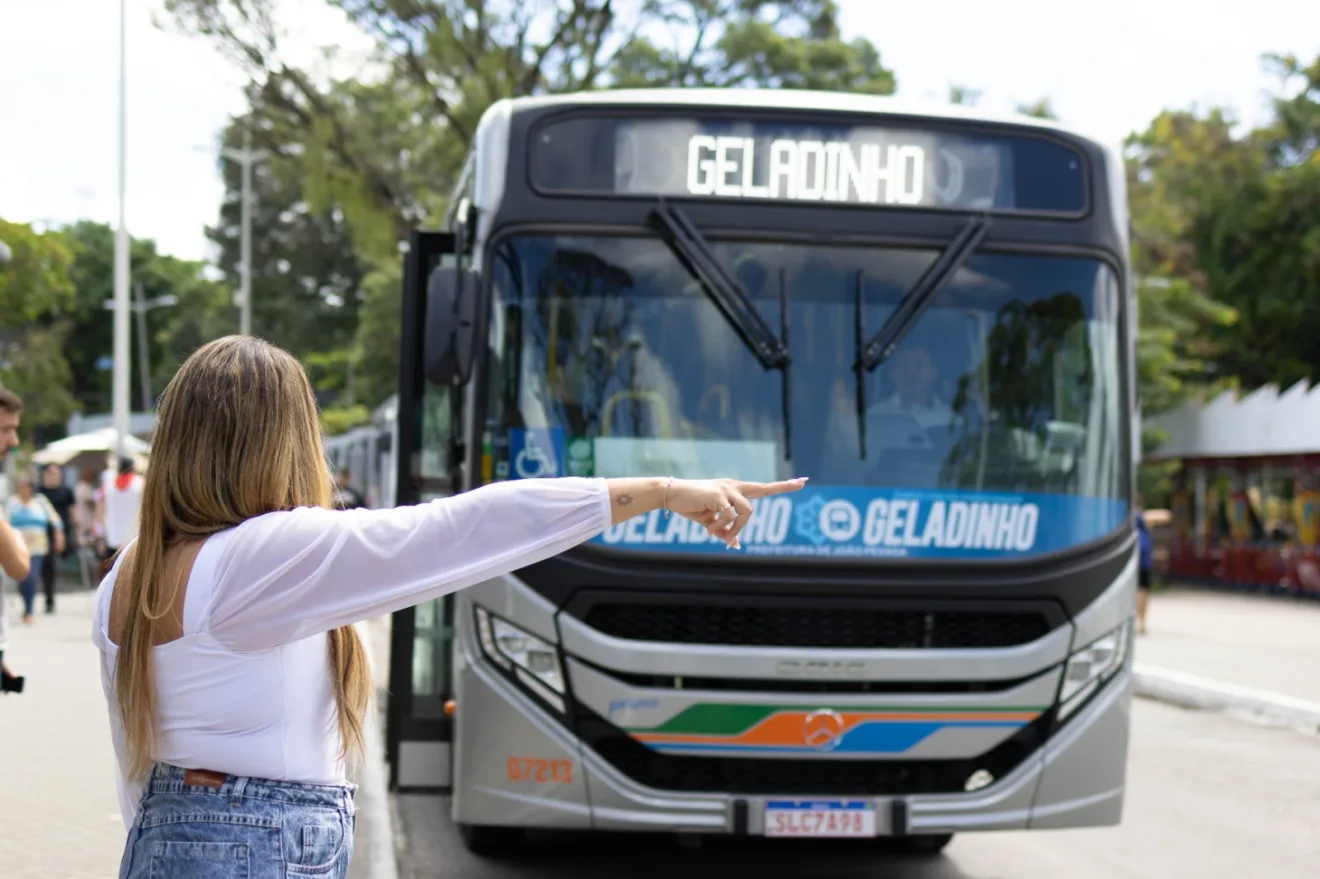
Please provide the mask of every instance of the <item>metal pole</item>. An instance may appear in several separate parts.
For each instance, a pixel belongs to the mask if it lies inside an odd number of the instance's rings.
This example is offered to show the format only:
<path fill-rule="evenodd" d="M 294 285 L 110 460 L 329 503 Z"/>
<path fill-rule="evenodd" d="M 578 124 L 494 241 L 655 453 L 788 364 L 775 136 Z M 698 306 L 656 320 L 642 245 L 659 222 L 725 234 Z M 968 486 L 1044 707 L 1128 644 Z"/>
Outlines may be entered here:
<path fill-rule="evenodd" d="M 240 333 L 246 335 L 251 333 L 252 304 L 251 289 L 251 268 L 252 258 L 251 235 L 251 181 L 253 158 L 250 142 L 250 133 L 245 133 L 242 159 L 241 208 L 241 253 L 240 298 Z"/>
<path fill-rule="evenodd" d="M 222 148 L 220 154 L 240 164 L 241 175 L 240 210 L 240 249 L 239 272 L 240 286 L 234 300 L 240 309 L 240 334 L 251 334 L 252 306 L 251 286 L 252 282 L 252 262 L 251 219 L 252 207 L 252 169 L 254 164 L 266 157 L 265 151 L 252 151 L 250 130 L 244 130 L 244 149 Z"/>
<path fill-rule="evenodd" d="M 116 452 L 118 457 L 125 457 L 130 426 L 130 341 L 129 318 L 130 251 L 126 220 L 126 12 L 127 0 L 120 0 L 120 48 L 118 178 L 119 212 L 116 240 L 114 274 L 113 373 L 113 418 L 116 431 Z"/>
<path fill-rule="evenodd" d="M 149 411 L 152 407 L 147 324 L 146 318 L 148 307 L 145 301 L 141 281 L 134 285 L 135 300 L 133 307 L 136 317 L 138 337 L 138 354 L 141 390 L 141 411 Z"/>

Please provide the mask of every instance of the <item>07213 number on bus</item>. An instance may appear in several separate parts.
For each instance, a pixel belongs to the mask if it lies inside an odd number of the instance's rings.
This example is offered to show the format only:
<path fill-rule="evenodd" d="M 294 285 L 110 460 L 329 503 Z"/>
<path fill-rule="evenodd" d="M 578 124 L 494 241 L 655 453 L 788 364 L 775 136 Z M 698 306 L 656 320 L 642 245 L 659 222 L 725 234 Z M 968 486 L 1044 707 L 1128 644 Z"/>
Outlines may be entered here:
<path fill-rule="evenodd" d="M 876 809 L 873 803 L 861 801 L 773 801 L 766 804 L 764 834 L 773 837 L 871 837 L 876 835 Z"/>
<path fill-rule="evenodd" d="M 572 760 L 523 757 L 509 757 L 507 763 L 507 776 L 510 781 L 523 782 L 566 784 L 573 781 L 573 765 Z"/>

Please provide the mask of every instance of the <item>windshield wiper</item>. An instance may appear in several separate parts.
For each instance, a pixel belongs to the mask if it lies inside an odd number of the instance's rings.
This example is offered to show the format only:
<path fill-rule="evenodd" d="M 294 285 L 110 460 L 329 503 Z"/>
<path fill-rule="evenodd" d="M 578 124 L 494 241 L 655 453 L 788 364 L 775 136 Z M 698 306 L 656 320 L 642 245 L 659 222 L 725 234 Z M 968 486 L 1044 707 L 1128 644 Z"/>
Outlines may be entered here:
<path fill-rule="evenodd" d="M 863 342 L 863 279 L 860 270 L 855 277 L 855 343 L 856 401 L 861 459 L 866 459 L 865 412 L 865 374 L 874 370 L 892 356 L 905 336 L 919 320 L 939 292 L 981 242 L 991 225 L 990 216 L 972 217 L 962 228 L 948 246 L 923 274 L 879 330 L 867 341 Z"/>
<path fill-rule="evenodd" d="M 705 238 L 683 212 L 660 198 L 652 214 L 666 235 L 666 241 L 689 273 L 699 284 L 764 369 L 779 369 L 783 379 L 783 411 L 785 458 L 791 458 L 790 382 L 789 371 L 791 360 L 787 342 L 788 326 L 787 286 L 781 271 L 780 278 L 781 333 L 777 335 L 760 314 L 739 281 L 723 266 Z"/>
<path fill-rule="evenodd" d="M 859 364 L 867 371 L 872 371 L 892 356 L 902 339 L 921 317 L 935 296 L 980 243 L 990 226 L 990 217 L 980 216 L 971 219 L 916 283 L 885 323 L 860 351 Z"/>

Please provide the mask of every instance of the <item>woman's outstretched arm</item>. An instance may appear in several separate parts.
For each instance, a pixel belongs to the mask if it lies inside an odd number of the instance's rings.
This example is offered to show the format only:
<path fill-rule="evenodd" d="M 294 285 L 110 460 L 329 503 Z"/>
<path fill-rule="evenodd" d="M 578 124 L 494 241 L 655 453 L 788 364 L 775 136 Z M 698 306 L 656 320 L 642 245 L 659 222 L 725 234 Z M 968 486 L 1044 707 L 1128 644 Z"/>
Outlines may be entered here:
<path fill-rule="evenodd" d="M 682 480 L 663 478 L 593 479 L 569 477 L 501 482 L 428 503 L 389 509 L 336 511 L 308 508 L 259 516 L 237 527 L 215 569 L 216 582 L 203 618 L 214 637 L 235 649 L 266 649 L 423 602 L 548 558 L 595 537 L 612 524 L 662 508 L 698 521 L 732 547 L 752 513 L 751 498 L 800 489 L 802 481 L 766 484 L 716 480 Z"/>

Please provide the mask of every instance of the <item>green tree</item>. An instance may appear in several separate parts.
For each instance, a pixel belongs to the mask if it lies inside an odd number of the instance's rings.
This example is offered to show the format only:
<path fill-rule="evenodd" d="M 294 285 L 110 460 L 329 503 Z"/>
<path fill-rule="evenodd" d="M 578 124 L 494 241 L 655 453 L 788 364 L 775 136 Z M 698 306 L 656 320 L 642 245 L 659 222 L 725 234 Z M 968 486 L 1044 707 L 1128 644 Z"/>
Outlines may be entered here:
<path fill-rule="evenodd" d="M 1305 64 L 1293 55 L 1268 55 L 1265 60 L 1267 65 L 1279 77 L 1282 95 L 1274 99 L 1275 121 L 1266 134 L 1265 141 L 1270 148 L 1275 164 L 1281 166 L 1299 166 L 1315 161 L 1320 148 L 1320 53 L 1311 63 Z"/>
<path fill-rule="evenodd" d="M 1320 57 L 1307 66 L 1290 57 L 1270 57 L 1269 62 L 1281 76 L 1281 96 L 1276 99 L 1274 122 L 1242 139 L 1259 161 L 1252 168 L 1218 179 L 1197 213 L 1187 240 L 1197 253 L 1197 262 L 1213 298 L 1237 310 L 1241 318 L 1232 333 L 1214 333 L 1215 357 L 1220 371 L 1235 376 L 1245 389 L 1272 383 L 1288 386 L 1299 380 L 1320 378 L 1320 342 L 1300 329 L 1320 322 L 1320 149 Z"/>
<path fill-rule="evenodd" d="M 397 389 L 399 365 L 400 305 L 401 274 L 397 265 L 388 264 L 369 275 L 364 284 L 364 300 L 354 348 L 356 388 L 356 398 L 373 406 L 386 399 Z"/>
<path fill-rule="evenodd" d="M 151 239 L 130 240 L 130 276 L 135 287 L 140 285 L 145 300 L 172 294 L 178 300 L 174 306 L 156 308 L 147 313 L 148 359 L 154 397 L 182 361 L 194 349 L 209 339 L 234 331 L 238 318 L 220 284 L 205 278 L 203 264 L 160 254 Z M 103 303 L 113 299 L 115 232 L 108 224 L 82 221 L 64 231 L 74 255 L 68 272 L 76 292 L 71 302 L 56 312 L 59 319 L 69 322 L 69 337 L 77 342 L 67 350 L 73 394 L 83 408 L 93 412 L 108 412 L 112 402 L 112 371 L 101 367 L 113 356 L 113 319 Z M 148 408 L 151 402 L 141 399 L 141 378 L 136 345 L 140 344 L 135 319 L 130 325 L 130 401 L 135 408 Z"/>
<path fill-rule="evenodd" d="M 64 436 L 67 419 L 81 408 L 71 391 L 72 375 L 68 359 L 65 354 L 69 347 L 70 325 L 67 320 L 44 325 L 34 325 L 25 330 L 13 343 L 4 346 L 5 350 L 0 366 L 0 385 L 15 391 L 24 401 L 25 434 L 41 443 Z"/>
<path fill-rule="evenodd" d="M 73 301 L 75 289 L 69 275 L 73 252 L 65 236 L 57 232 L 39 233 L 27 224 L 0 221 L 0 238 L 9 250 L 10 260 L 0 265 L 0 385 L 13 390 L 25 399 L 26 422 L 38 436 L 48 432 L 59 433 L 68 417 L 78 408 L 70 389 L 71 379 L 66 352 L 69 333 L 69 323 L 55 317 Z"/>
<path fill-rule="evenodd" d="M 1225 176 L 1250 173 L 1260 160 L 1256 150 L 1233 136 L 1233 120 L 1220 109 L 1201 114 L 1194 111 L 1164 111 L 1142 132 L 1131 134 L 1125 145 L 1133 270 L 1138 302 L 1136 350 L 1138 391 L 1143 414 L 1151 417 L 1176 408 L 1197 395 L 1232 382 L 1232 376 L 1216 370 L 1217 331 L 1234 326 L 1236 312 L 1212 296 L 1190 237 L 1203 206 L 1215 199 Z M 1161 496 L 1171 472 L 1170 466 L 1144 466 L 1138 473 L 1139 489 L 1147 499 Z M 1144 451 L 1151 451 L 1164 440 L 1160 431 L 1146 426 L 1142 438 Z"/>
<path fill-rule="evenodd" d="M 68 274 L 72 254 L 66 241 L 57 233 L 39 233 L 27 224 L 12 223 L 0 219 L 0 238 L 9 248 L 9 259 L 0 265 L 0 327 L 20 327 L 49 312 L 62 308 L 72 300 L 73 288 Z"/>
<path fill-rule="evenodd" d="M 177 297 L 176 305 L 148 312 L 150 348 L 153 353 L 151 363 L 153 395 L 158 395 L 186 358 L 206 342 L 237 332 L 237 309 L 233 307 L 231 289 L 224 283 L 208 276 L 206 267 L 199 263 L 163 256 L 152 265 L 152 271 L 144 274 L 143 281 L 147 298 L 151 298 L 151 288 L 167 292 Z"/>
<path fill-rule="evenodd" d="M 1017 111 L 1026 116 L 1048 120 L 1058 120 L 1059 118 L 1053 107 L 1051 100 L 1046 96 L 1029 103 L 1021 104 L 1017 107 Z"/>
<path fill-rule="evenodd" d="M 210 38 L 248 71 L 254 146 L 301 160 L 307 216 L 341 213 L 359 256 L 385 277 L 397 274 L 398 248 L 413 227 L 435 223 L 442 214 L 482 114 L 495 100 L 523 95 L 630 86 L 758 86 L 892 94 L 895 79 L 869 41 L 842 39 L 834 0 L 653 0 L 624 7 L 609 0 L 574 0 L 570 3 L 474 3 L 469 0 L 329 0 L 375 40 L 383 73 L 377 80 L 325 83 L 283 60 L 272 0 L 167 0 L 166 7 L 185 31 Z M 361 403 L 373 404 L 395 384 L 398 337 L 398 292 L 369 284 L 354 346 Z"/>
<path fill-rule="evenodd" d="M 361 299 L 360 286 L 367 267 L 357 255 L 343 207 L 318 192 L 320 205 L 310 201 L 300 133 L 266 127 L 260 139 L 269 156 L 253 165 L 251 207 L 253 332 L 302 357 L 347 348 L 352 344 Z M 228 287 L 238 290 L 241 249 L 241 164 L 232 158 L 221 157 L 221 169 L 226 188 L 218 223 L 206 232 L 218 249 L 217 264 Z M 230 124 L 222 139 L 226 148 L 241 149 L 248 126 L 260 126 L 260 120 L 241 118 Z M 387 237 L 388 245 L 375 249 L 388 254 L 394 241 Z M 231 330 L 238 328 L 236 308 Z"/>
<path fill-rule="evenodd" d="M 1237 314 L 1209 293 L 1191 234 L 1201 212 L 1216 199 L 1225 179 L 1253 173 L 1262 158 L 1258 148 L 1233 136 L 1233 120 L 1216 108 L 1203 115 L 1188 111 L 1162 112 L 1145 131 L 1130 137 L 1126 143 L 1128 194 L 1131 218 L 1133 267 L 1137 284 L 1139 316 L 1137 354 L 1143 412 L 1154 415 L 1179 405 L 1198 389 L 1226 379 L 1213 371 L 1215 347 L 1210 334 L 1217 328 L 1232 326 Z M 1148 444 L 1158 438 L 1151 434 Z"/>
<path fill-rule="evenodd" d="M 948 99 L 950 104 L 972 107 L 977 106 L 984 92 L 962 85 L 950 85 Z"/>
<path fill-rule="evenodd" d="M 1155 118 L 1144 132 L 1131 135 L 1126 142 L 1128 183 L 1135 265 L 1140 275 L 1193 279 L 1200 290 L 1204 281 L 1197 276 L 1196 251 L 1190 236 L 1193 225 L 1209 203 L 1218 200 L 1227 181 L 1254 176 L 1266 160 L 1260 143 L 1234 135 L 1235 120 L 1223 110 L 1216 107 L 1203 115 L 1192 111 L 1165 111 Z"/>
<path fill-rule="evenodd" d="M 1135 266 L 1140 279 L 1141 322 L 1138 346 L 1143 397 L 1147 413 L 1171 409 L 1199 389 L 1233 384 L 1251 389 L 1270 382 L 1286 385 L 1320 375 L 1320 346 L 1299 330 L 1320 319 L 1320 97 L 1320 58 L 1308 65 L 1290 56 L 1268 56 L 1266 61 L 1281 78 L 1273 122 L 1258 130 L 1243 132 L 1223 110 L 1164 112 L 1128 142 L 1128 168 Z"/>

